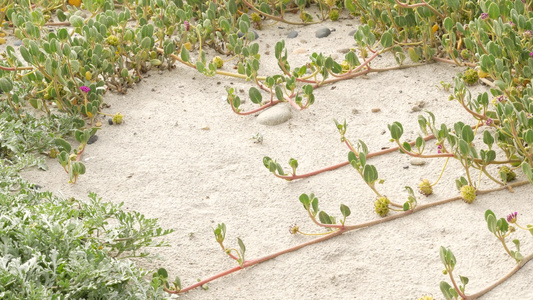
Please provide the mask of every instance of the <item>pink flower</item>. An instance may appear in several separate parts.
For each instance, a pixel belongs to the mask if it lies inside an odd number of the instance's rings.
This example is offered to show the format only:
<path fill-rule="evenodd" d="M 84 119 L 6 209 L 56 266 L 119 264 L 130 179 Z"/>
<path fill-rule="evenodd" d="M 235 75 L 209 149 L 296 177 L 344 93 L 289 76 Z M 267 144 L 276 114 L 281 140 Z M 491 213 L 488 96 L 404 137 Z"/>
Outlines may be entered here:
<path fill-rule="evenodd" d="M 492 118 L 487 118 L 486 123 L 487 126 L 489 126 L 493 124 L 494 122 Z"/>
<path fill-rule="evenodd" d="M 533 58 L 533 51 L 529 53 L 529 55 L 532 59 Z"/>
<path fill-rule="evenodd" d="M 489 15 L 488 13 L 482 13 L 480 16 L 482 20 L 484 20 L 488 19 Z"/>
<path fill-rule="evenodd" d="M 190 30 L 190 23 L 188 21 L 184 21 L 185 28 L 187 32 Z"/>
<path fill-rule="evenodd" d="M 507 217 L 507 221 L 510 223 L 516 223 L 517 219 L 517 212 L 516 212 L 509 214 Z"/>
<path fill-rule="evenodd" d="M 90 88 L 86 86 L 81 86 L 80 89 L 82 92 L 88 93 L 90 90 Z"/>
<path fill-rule="evenodd" d="M 441 144 L 439 144 L 437 148 L 438 150 L 439 155 L 441 153 L 442 153 L 441 149 L 443 148 Z"/>

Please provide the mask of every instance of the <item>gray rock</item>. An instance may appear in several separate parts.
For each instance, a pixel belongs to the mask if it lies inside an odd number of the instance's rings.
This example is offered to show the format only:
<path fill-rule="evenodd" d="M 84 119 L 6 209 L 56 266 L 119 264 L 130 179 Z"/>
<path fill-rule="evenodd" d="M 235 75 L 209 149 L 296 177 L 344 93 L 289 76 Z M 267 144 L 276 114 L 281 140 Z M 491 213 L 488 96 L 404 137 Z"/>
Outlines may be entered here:
<path fill-rule="evenodd" d="M 415 105 L 415 107 L 414 105 L 411 109 L 412 112 L 417 112 L 421 111 L 421 108 L 420 107 Z"/>
<path fill-rule="evenodd" d="M 257 118 L 257 123 L 264 125 L 273 126 L 281 124 L 289 120 L 292 116 L 291 109 L 287 106 L 282 104 L 278 104 L 268 109 L 260 114 Z"/>
<path fill-rule="evenodd" d="M 411 158 L 410 160 L 410 164 L 414 166 L 422 166 L 426 164 L 426 161 L 424 159 L 418 158 Z"/>
<path fill-rule="evenodd" d="M 258 39 L 259 37 L 258 33 L 254 30 L 250 30 L 249 32 L 253 32 L 255 36 L 254 40 Z M 241 32 L 239 31 L 237 34 L 239 38 L 243 37 L 244 35 L 244 39 L 246 39 L 245 35 Z"/>
<path fill-rule="evenodd" d="M 342 54 L 346 54 L 346 53 L 350 52 L 350 48 L 339 48 L 341 49 L 337 49 L 337 52 Z"/>
<path fill-rule="evenodd" d="M 292 30 L 288 33 L 287 38 L 296 38 L 298 36 L 298 32 L 294 30 Z"/>
<path fill-rule="evenodd" d="M 331 30 L 328 28 L 324 27 L 317 30 L 315 36 L 318 38 L 324 38 L 330 35 L 331 34 Z"/>
<path fill-rule="evenodd" d="M 417 102 L 416 102 L 414 106 L 413 106 L 411 110 L 413 111 L 411 112 L 416 112 L 421 111 L 421 109 L 425 106 L 425 102 L 423 101 L 419 101 Z"/>
<path fill-rule="evenodd" d="M 94 136 L 91 136 L 87 142 L 87 144 L 91 144 L 95 143 L 98 139 L 98 136 L 96 135 L 92 135 Z"/>
<path fill-rule="evenodd" d="M 17 40 L 14 42 L 14 46 L 21 46 L 22 45 L 22 41 L 21 40 Z"/>

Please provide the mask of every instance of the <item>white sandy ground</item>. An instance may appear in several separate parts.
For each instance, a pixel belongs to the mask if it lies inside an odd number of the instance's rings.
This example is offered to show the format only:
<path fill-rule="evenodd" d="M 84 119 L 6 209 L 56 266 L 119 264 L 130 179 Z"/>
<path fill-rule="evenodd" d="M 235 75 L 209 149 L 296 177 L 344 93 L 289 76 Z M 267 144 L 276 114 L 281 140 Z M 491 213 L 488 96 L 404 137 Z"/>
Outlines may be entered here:
<path fill-rule="evenodd" d="M 418 136 L 417 114 L 410 111 L 417 101 L 424 101 L 427 109 L 435 113 L 439 124 L 443 122 L 450 126 L 461 120 L 469 124 L 476 124 L 457 102 L 447 101 L 449 93 L 437 88 L 441 81 L 452 82 L 452 78 L 462 68 L 440 63 L 376 74 L 326 86 L 316 91 L 316 103 L 307 110 L 293 113 L 292 119 L 281 125 L 269 127 L 256 123 L 255 116 L 237 116 L 223 99 L 226 85 L 245 90 L 239 93 L 245 99 L 251 85 L 239 79 L 223 77 L 208 78 L 182 65 L 170 72 L 150 72 L 138 86 L 126 95 L 106 94 L 105 101 L 111 105 L 107 113 L 122 112 L 125 116 L 125 124 L 110 127 L 105 120 L 97 142 L 87 147 L 83 157 L 88 172 L 75 184 L 67 184 L 68 178 L 56 160 L 49 160 L 49 171 L 28 170 L 23 176 L 57 194 L 84 199 L 91 190 L 107 201 L 124 202 L 126 209 L 139 211 L 151 218 L 158 218 L 161 226 L 177 230 L 167 237 L 171 247 L 152 250 L 165 259 L 139 263 L 146 268 L 166 267 L 171 277 L 180 275 L 184 287 L 238 265 L 223 253 L 214 238 L 212 230 L 217 223 L 224 222 L 228 229 L 226 246 L 238 247 L 236 237 L 242 238 L 247 247 L 247 259 L 254 259 L 311 240 L 313 237 L 289 235 L 290 224 L 297 223 L 304 232 L 322 232 L 313 224 L 297 198 L 303 193 L 315 193 L 320 200 L 320 207 L 331 215 L 340 216 L 339 204 L 348 205 L 353 213 L 346 223 L 353 224 L 380 218 L 373 211 L 374 195 L 350 166 L 309 178 L 292 182 L 277 179 L 264 168 L 262 158 L 268 156 L 278 160 L 288 170 L 288 161 L 292 156 L 300 161 L 300 174 L 347 160 L 348 149 L 342 144 L 332 119 L 347 120 L 349 139 L 364 139 L 372 152 L 391 145 L 387 124 L 401 120 L 405 130 L 404 137 L 413 140 Z M 478 291 L 510 271 L 515 264 L 488 230 L 484 218 L 484 211 L 491 208 L 499 218 L 517 210 L 523 224 L 533 222 L 531 186 L 517 188 L 514 194 L 504 191 L 481 196 L 471 205 L 458 201 L 429 209 L 391 222 L 355 231 L 274 259 L 209 283 L 208 290 L 196 289 L 180 297 L 184 299 L 414 299 L 426 294 L 442 299 L 438 282 L 448 279 L 439 258 L 439 246 L 450 247 L 457 259 L 455 275 L 469 276 L 468 294 Z M 273 45 L 292 29 L 299 31 L 299 37 L 286 40 L 291 67 L 304 63 L 313 51 L 335 54 L 340 62 L 343 56 L 337 50 L 355 45 L 348 33 L 357 27 L 354 20 L 345 20 L 324 25 L 336 29 L 328 38 L 316 39 L 314 33 L 321 25 L 300 27 L 277 24 L 259 32 L 262 58 L 261 74 L 277 74 Z M 396 202 L 402 203 L 408 198 L 403 186 L 416 187 L 422 177 L 435 181 L 444 163 L 443 159 L 428 160 L 425 166 L 411 166 L 406 155 L 393 153 L 370 159 L 386 182 L 377 188 Z M 486 295 L 483 299 L 532 299 L 533 264 L 529 263 L 510 279 Z M 456 196 L 455 178 L 464 174 L 458 162 L 451 162 L 431 197 L 419 196 L 420 204 Z M 516 236 L 521 239 L 524 255 L 533 252 L 533 240 L 529 233 L 520 231 Z M 391 59 L 386 55 L 373 65 L 393 66 Z M 261 145 L 249 139 L 258 132 L 265 138 Z M 299 47 L 308 50 L 306 54 L 292 54 Z M 471 89 L 478 92 L 487 89 L 478 85 Z M 485 190 L 495 186 L 484 180 Z M 227 63 L 224 69 L 232 72 L 232 63 Z M 254 108 L 248 99 L 243 108 Z M 433 143 L 429 142 L 428 149 L 436 151 Z M 372 113 L 371 108 L 381 108 L 380 112 Z"/>

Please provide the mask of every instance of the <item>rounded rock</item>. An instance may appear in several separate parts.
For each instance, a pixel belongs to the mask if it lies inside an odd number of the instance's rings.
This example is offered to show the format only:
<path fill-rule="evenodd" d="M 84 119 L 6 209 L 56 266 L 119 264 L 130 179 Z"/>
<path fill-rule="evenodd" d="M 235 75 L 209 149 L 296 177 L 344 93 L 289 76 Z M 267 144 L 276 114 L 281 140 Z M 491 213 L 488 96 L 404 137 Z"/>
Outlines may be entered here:
<path fill-rule="evenodd" d="M 98 136 L 96 135 L 94 135 L 90 137 L 87 143 L 87 144 L 91 144 L 95 143 L 98 139 Z"/>
<path fill-rule="evenodd" d="M 292 30 L 288 33 L 287 38 L 296 38 L 298 36 L 298 32 L 294 30 Z"/>
<path fill-rule="evenodd" d="M 411 158 L 410 160 L 410 164 L 416 166 L 422 166 L 426 164 L 426 161 L 424 159 L 416 158 Z"/>
<path fill-rule="evenodd" d="M 330 35 L 331 34 L 331 30 L 328 28 L 324 27 L 317 30 L 315 36 L 318 38 L 324 38 Z"/>
<path fill-rule="evenodd" d="M 292 116 L 290 108 L 285 105 L 279 104 L 261 113 L 257 118 L 257 122 L 262 125 L 273 126 L 281 124 L 289 120 Z"/>
<path fill-rule="evenodd" d="M 243 34 L 243 33 L 239 31 L 237 34 L 239 38 L 244 37 L 245 40 L 246 38 L 245 34 Z M 253 32 L 255 36 L 255 39 L 253 40 L 257 40 L 259 37 L 258 33 L 254 30 L 251 30 L 251 32 Z"/>

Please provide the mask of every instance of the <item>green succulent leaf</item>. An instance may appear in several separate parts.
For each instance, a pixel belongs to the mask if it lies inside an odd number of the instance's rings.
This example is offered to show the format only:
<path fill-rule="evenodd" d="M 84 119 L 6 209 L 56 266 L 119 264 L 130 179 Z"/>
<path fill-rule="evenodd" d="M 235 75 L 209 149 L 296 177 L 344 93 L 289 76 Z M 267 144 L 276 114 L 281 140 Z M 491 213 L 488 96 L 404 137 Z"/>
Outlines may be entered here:
<path fill-rule="evenodd" d="M 441 281 L 440 286 L 441 291 L 446 300 L 453 300 L 454 298 L 451 293 L 450 290 L 454 289 L 446 282 L 445 281 Z"/>
<path fill-rule="evenodd" d="M 256 104 L 260 104 L 262 101 L 262 96 L 260 92 L 257 88 L 253 87 L 251 87 L 249 91 L 249 95 L 252 102 Z"/>
<path fill-rule="evenodd" d="M 58 138 L 54 140 L 54 142 L 58 147 L 60 151 L 65 151 L 68 153 L 70 153 L 72 148 L 70 144 L 68 142 L 61 138 Z"/>
<path fill-rule="evenodd" d="M 332 222 L 331 218 L 326 212 L 322 211 L 320 211 L 319 215 L 319 219 L 321 223 L 326 224 L 332 224 Z"/>
<path fill-rule="evenodd" d="M 161 268 L 159 270 L 158 268 L 157 274 L 164 279 L 167 279 L 168 277 L 168 272 L 165 270 L 167 269 Z"/>
<path fill-rule="evenodd" d="M 392 139 L 397 140 L 399 140 L 403 134 L 403 126 L 398 122 L 394 122 L 393 124 L 389 125 L 388 126 L 389 130 L 391 133 L 391 135 Z"/>
<path fill-rule="evenodd" d="M 343 204 L 341 204 L 340 209 L 342 214 L 344 218 L 347 218 L 351 213 L 350 209 L 349 208 L 349 207 Z"/>
<path fill-rule="evenodd" d="M 494 215 L 495 214 L 489 214 L 485 217 L 489 231 L 495 234 L 497 229 L 496 223 L 496 219 Z"/>
<path fill-rule="evenodd" d="M 303 205 L 305 209 L 309 209 L 310 203 L 311 201 L 308 195 L 306 194 L 301 194 L 299 198 L 300 201 Z"/>
<path fill-rule="evenodd" d="M 370 165 L 366 164 L 363 170 L 363 177 L 365 181 L 366 182 L 370 184 L 374 183 L 378 178 L 378 174 L 377 170 L 374 165 Z"/>
<path fill-rule="evenodd" d="M 243 242 L 240 238 L 237 238 L 239 246 L 241 250 L 241 253 L 244 257 L 244 254 L 246 250 L 245 244 Z"/>

